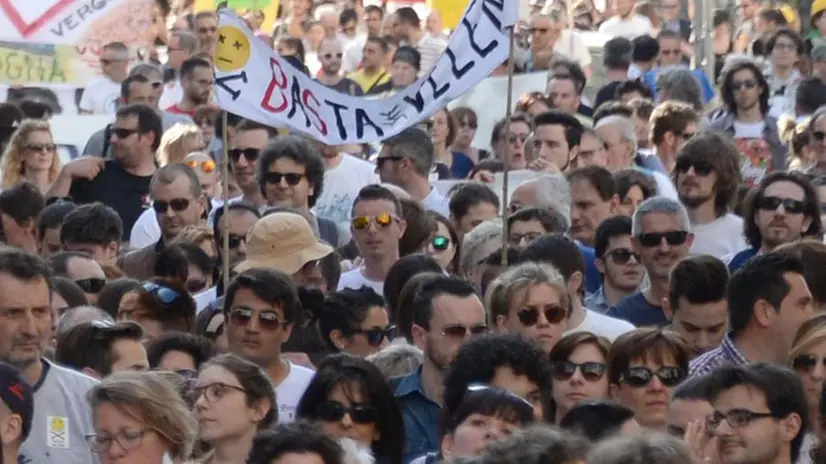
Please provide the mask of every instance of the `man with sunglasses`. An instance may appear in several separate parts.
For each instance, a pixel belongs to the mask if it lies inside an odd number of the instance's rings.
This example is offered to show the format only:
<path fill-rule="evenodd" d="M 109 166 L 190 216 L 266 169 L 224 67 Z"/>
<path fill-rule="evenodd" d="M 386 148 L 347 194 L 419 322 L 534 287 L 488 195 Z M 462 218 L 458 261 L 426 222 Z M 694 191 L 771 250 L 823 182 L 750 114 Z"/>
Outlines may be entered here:
<path fill-rule="evenodd" d="M 609 385 L 609 393 L 612 399 L 634 410 L 636 419 L 643 428 L 659 431 L 665 431 L 668 405 L 672 390 L 685 379 L 688 370 L 689 352 L 682 338 L 676 333 L 658 328 L 640 328 L 620 336 L 612 345 L 607 358 Z"/>
<path fill-rule="evenodd" d="M 87 299 L 90 304 L 96 304 L 99 293 L 105 285 L 107 280 L 104 272 L 100 264 L 89 255 L 82 252 L 65 251 L 57 254 L 49 258 L 48 262 L 56 276 L 60 277 L 64 277 L 76 283 L 83 291 Z"/>
<path fill-rule="evenodd" d="M 271 139 L 275 138 L 278 134 L 276 130 L 268 126 L 249 120 L 242 120 L 235 129 L 235 134 L 230 140 L 230 149 L 228 150 L 230 171 L 242 193 L 242 197 L 229 200 L 232 202 L 241 201 L 260 208 L 265 206 L 266 202 L 257 179 L 257 162 L 261 152 L 267 145 Z"/>
<path fill-rule="evenodd" d="M 60 364 L 97 379 L 103 379 L 111 374 L 123 371 L 144 371 L 150 369 L 143 341 L 144 333 L 140 325 L 132 321 L 113 323 L 101 321 L 78 323 L 60 335 L 57 340 L 57 346 L 54 360 Z"/>
<path fill-rule="evenodd" d="M 634 250 L 639 256 L 649 278 L 649 286 L 628 296 L 607 311 L 606 315 L 628 321 L 638 327 L 649 326 L 662 326 L 668 323 L 668 318 L 663 310 L 662 303 L 668 296 L 670 273 L 679 261 L 688 255 L 693 239 L 689 218 L 686 209 L 677 201 L 669 198 L 656 196 L 644 201 L 635 212 L 632 221 L 632 235 L 631 242 Z"/>
<path fill-rule="evenodd" d="M 117 105 L 117 100 L 120 93 L 120 84 L 127 76 L 129 61 L 129 49 L 123 42 L 110 42 L 103 47 L 99 61 L 100 65 L 101 76 L 90 81 L 84 89 L 78 106 L 80 114 L 111 114 L 115 112 Z"/>
<path fill-rule="evenodd" d="M 817 193 L 809 180 L 799 173 L 793 172 L 775 172 L 764 177 L 743 204 L 742 213 L 744 220 L 743 234 L 749 247 L 732 256 L 728 263 L 730 271 L 734 272 L 755 256 L 773 251 L 781 245 L 807 237 L 822 239 L 823 229 Z"/>
<path fill-rule="evenodd" d="M 720 258 L 740 252 L 747 247 L 742 234 L 743 226 L 743 219 L 731 213 L 731 208 L 740 183 L 741 175 L 740 170 L 741 156 L 737 148 L 728 136 L 714 132 L 704 132 L 691 137 L 680 150 L 675 161 L 675 167 L 672 175 L 682 202 L 689 215 L 695 239 L 690 251 L 693 255 L 704 254 Z"/>
<path fill-rule="evenodd" d="M 799 259 L 779 253 L 769 253 L 754 258 L 733 274 L 730 281 L 728 291 L 729 330 L 718 347 L 692 360 L 690 372 L 691 377 L 708 374 L 724 364 L 742 365 L 751 362 L 763 362 L 787 366 L 789 353 L 798 329 L 815 314 L 811 292 L 804 278 L 804 266 Z"/>
<path fill-rule="evenodd" d="M 630 218 L 625 216 L 614 216 L 601 222 L 597 228 L 595 236 L 594 248 L 596 257 L 595 265 L 602 277 L 602 284 L 599 289 L 585 299 L 585 306 L 589 309 L 602 314 L 606 313 L 608 309 L 636 291 L 642 282 L 644 273 L 639 254 L 634 250 L 631 240 L 632 222 Z"/>
<path fill-rule="evenodd" d="M 342 93 L 352 96 L 359 96 L 363 94 L 361 86 L 354 81 L 340 74 L 343 54 L 342 48 L 342 44 L 338 37 L 325 38 L 320 42 L 318 50 L 318 57 L 321 64 L 321 71 L 316 79 L 321 84 Z"/>

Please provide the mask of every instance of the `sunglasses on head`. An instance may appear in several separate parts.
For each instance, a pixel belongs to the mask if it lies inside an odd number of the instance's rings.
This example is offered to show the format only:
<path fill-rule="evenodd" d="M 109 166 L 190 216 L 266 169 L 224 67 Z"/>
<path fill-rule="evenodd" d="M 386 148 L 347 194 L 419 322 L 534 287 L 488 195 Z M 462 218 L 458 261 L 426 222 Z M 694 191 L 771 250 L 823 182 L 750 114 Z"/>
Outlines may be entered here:
<path fill-rule="evenodd" d="M 678 173 L 686 173 L 693 167 L 695 174 L 699 176 L 706 176 L 710 174 L 713 170 L 712 166 L 706 162 L 698 161 L 681 160 L 677 163 L 675 167 Z"/>
<path fill-rule="evenodd" d="M 431 244 L 434 250 L 441 251 L 447 250 L 451 243 L 451 238 L 441 235 L 435 235 L 431 240 Z"/>
<path fill-rule="evenodd" d="M 376 216 L 361 216 L 355 217 L 350 221 L 354 230 L 362 230 L 366 229 L 370 226 L 371 222 L 376 224 L 380 228 L 385 228 L 391 225 L 394 219 L 392 215 L 388 213 L 383 213 Z"/>
<path fill-rule="evenodd" d="M 293 173 L 270 172 L 263 174 L 264 183 L 270 184 L 277 185 L 281 184 L 282 179 L 285 179 L 287 184 L 290 186 L 295 186 L 299 184 L 304 176 L 303 174 Z"/>
<path fill-rule="evenodd" d="M 484 324 L 480 324 L 468 327 L 460 324 L 452 324 L 444 327 L 442 331 L 443 335 L 453 338 L 462 339 L 468 335 L 475 336 L 483 335 L 489 333 L 489 327 Z"/>
<path fill-rule="evenodd" d="M 619 381 L 632 387 L 639 388 L 647 386 L 653 379 L 656 376 L 665 387 L 674 387 L 684 380 L 685 376 L 685 372 L 682 368 L 675 366 L 665 366 L 655 372 L 646 367 L 631 367 L 619 376 Z"/>
<path fill-rule="evenodd" d="M 345 415 L 349 415 L 352 422 L 360 424 L 369 424 L 374 423 L 377 419 L 377 411 L 372 406 L 360 404 L 356 404 L 349 407 L 334 401 L 326 401 L 319 404 L 315 410 L 316 417 L 320 420 L 328 422 L 336 422 L 341 420 Z"/>
<path fill-rule="evenodd" d="M 351 329 L 350 332 L 354 334 L 361 334 L 365 336 L 369 345 L 375 347 L 379 346 L 384 340 L 386 338 L 389 342 L 394 340 L 397 334 L 397 327 L 391 324 L 383 328 L 379 328 L 377 327 L 369 329 Z"/>
<path fill-rule="evenodd" d="M 257 322 L 261 328 L 267 331 L 276 331 L 286 324 L 280 320 L 278 315 L 273 311 L 256 312 L 247 308 L 235 308 L 230 311 L 229 317 L 231 324 L 241 327 L 247 327 L 253 318 L 257 318 Z"/>
<path fill-rule="evenodd" d="M 565 361 L 556 361 L 552 363 L 552 374 L 554 379 L 558 381 L 566 381 L 573 377 L 578 369 L 583 378 L 589 382 L 595 382 L 601 380 L 606 370 L 606 366 L 604 363 L 592 362 L 577 363 L 567 360 Z"/>
<path fill-rule="evenodd" d="M 155 284 L 151 282 L 145 282 L 143 285 L 143 289 L 155 297 L 159 301 L 165 305 L 171 304 L 180 297 L 180 294 L 176 291 L 167 287 Z"/>
<path fill-rule="evenodd" d="M 190 167 L 197 170 L 198 169 L 206 173 L 211 173 L 215 171 L 216 165 L 214 161 L 212 160 L 199 161 L 195 160 L 189 160 L 186 164 Z"/>
<path fill-rule="evenodd" d="M 533 326 L 538 324 L 540 312 L 542 312 L 547 322 L 551 324 L 557 324 L 564 320 L 567 315 L 567 311 L 564 307 L 557 305 L 547 305 L 541 310 L 535 307 L 531 308 L 525 308 L 518 311 L 517 316 L 520 322 L 525 326 Z"/>
<path fill-rule="evenodd" d="M 761 196 L 758 200 L 757 205 L 758 209 L 768 211 L 775 211 L 782 205 L 785 211 L 790 214 L 800 214 L 804 212 L 805 208 L 805 203 L 802 201 L 789 198 L 783 198 L 772 196 Z"/>
<path fill-rule="evenodd" d="M 244 149 L 234 149 L 228 150 L 228 155 L 231 160 L 236 163 L 239 161 L 242 155 L 249 162 L 255 162 L 258 158 L 260 154 L 260 150 L 255 148 L 248 148 Z"/>
<path fill-rule="evenodd" d="M 632 250 L 625 248 L 619 248 L 610 251 L 606 254 L 613 260 L 614 263 L 621 265 L 628 263 L 632 257 L 633 257 L 638 264 L 640 261 L 640 256 Z"/>
<path fill-rule="evenodd" d="M 168 201 L 153 201 L 152 206 L 155 212 L 160 214 L 164 214 L 171 208 L 175 212 L 181 212 L 186 210 L 190 205 L 190 199 L 179 198 Z"/>
<path fill-rule="evenodd" d="M 83 293 L 95 294 L 99 293 L 106 284 L 107 283 L 106 279 L 100 278 L 86 278 L 73 281 L 85 292 Z"/>
<path fill-rule="evenodd" d="M 683 245 L 687 240 L 688 232 L 684 231 L 667 231 L 669 232 L 650 233 L 638 234 L 637 239 L 642 246 L 647 248 L 658 247 L 662 242 L 664 238 L 669 246 L 676 246 Z"/>
<path fill-rule="evenodd" d="M 814 356 L 808 355 L 797 355 L 792 361 L 792 367 L 796 370 L 800 371 L 811 372 L 815 369 L 818 364 L 822 364 L 825 369 L 826 367 L 826 358 L 819 358 Z"/>
<path fill-rule="evenodd" d="M 27 150 L 38 152 L 54 152 L 57 148 L 57 144 L 27 144 L 23 147 Z"/>

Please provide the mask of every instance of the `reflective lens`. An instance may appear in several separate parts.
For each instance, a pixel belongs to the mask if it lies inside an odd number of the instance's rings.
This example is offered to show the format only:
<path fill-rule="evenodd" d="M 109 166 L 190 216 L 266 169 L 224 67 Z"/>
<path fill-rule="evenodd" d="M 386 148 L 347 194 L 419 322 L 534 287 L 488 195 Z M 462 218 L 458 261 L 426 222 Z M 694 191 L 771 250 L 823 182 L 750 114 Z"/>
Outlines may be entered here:
<path fill-rule="evenodd" d="M 637 238 L 641 245 L 647 248 L 656 247 L 660 245 L 663 239 L 671 246 L 676 246 L 683 245 L 686 241 L 689 233 L 685 231 L 667 231 L 669 232 L 651 233 L 641 234 L 637 236 Z"/>
<path fill-rule="evenodd" d="M 442 235 L 438 235 L 431 238 L 431 243 L 434 249 L 438 251 L 444 251 L 450 246 L 451 242 L 450 238 Z"/>

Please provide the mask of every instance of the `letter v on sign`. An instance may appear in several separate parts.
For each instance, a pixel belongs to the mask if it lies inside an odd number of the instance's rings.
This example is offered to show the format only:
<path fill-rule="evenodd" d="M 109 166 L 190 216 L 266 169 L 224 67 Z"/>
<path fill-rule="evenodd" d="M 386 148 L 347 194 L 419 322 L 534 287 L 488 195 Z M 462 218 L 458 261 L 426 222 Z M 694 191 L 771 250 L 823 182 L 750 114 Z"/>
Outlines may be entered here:
<path fill-rule="evenodd" d="M 43 11 L 39 13 L 30 21 L 25 20 L 17 6 L 14 4 L 20 4 L 26 0 L 0 0 L 0 9 L 8 17 L 10 21 L 24 39 L 29 37 L 40 30 L 51 20 L 69 6 L 77 1 L 75 0 L 53 0 L 51 6 L 47 6 L 50 0 L 38 0 L 37 4 L 42 4 L 41 8 Z"/>

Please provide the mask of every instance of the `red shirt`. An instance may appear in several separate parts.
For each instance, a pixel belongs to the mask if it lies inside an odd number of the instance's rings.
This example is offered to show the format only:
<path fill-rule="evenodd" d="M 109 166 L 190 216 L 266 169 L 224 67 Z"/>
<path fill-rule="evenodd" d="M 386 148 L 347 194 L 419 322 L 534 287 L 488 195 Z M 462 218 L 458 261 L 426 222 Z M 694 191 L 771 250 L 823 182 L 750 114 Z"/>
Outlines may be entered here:
<path fill-rule="evenodd" d="M 180 108 L 177 103 L 167 108 L 165 111 L 173 114 L 186 115 L 192 118 L 194 118 L 195 113 L 194 109 L 190 111 L 186 111 Z"/>

